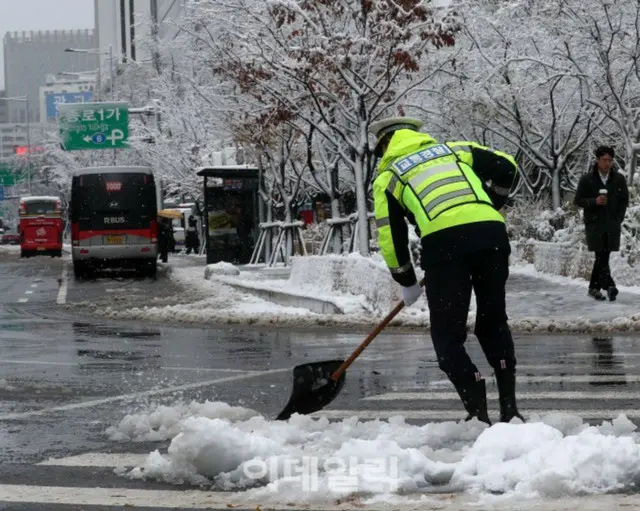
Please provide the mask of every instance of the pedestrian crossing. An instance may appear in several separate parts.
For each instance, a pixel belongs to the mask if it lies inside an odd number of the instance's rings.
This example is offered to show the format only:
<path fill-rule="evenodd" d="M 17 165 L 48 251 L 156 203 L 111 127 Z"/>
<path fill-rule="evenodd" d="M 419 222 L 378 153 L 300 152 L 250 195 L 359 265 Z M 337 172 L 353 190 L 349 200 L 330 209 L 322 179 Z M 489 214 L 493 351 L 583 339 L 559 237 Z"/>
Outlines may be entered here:
<path fill-rule="evenodd" d="M 67 511 L 78 509 L 93 511 L 107 507 L 163 510 L 176 509 L 220 510 L 225 509 L 267 509 L 292 511 L 301 508 L 287 501 L 286 496 L 277 504 L 252 501 L 245 494 L 125 478 L 123 473 L 133 468 L 143 466 L 154 447 L 114 443 L 112 449 L 76 453 L 51 459 L 41 459 L 30 467 L 0 480 L 0 509 Z M 566 353 L 536 364 L 535 357 L 529 357 L 518 367 L 518 399 L 520 410 L 527 419 L 553 414 L 568 414 L 592 423 L 614 420 L 622 414 L 635 423 L 640 425 L 640 358 L 634 353 L 597 353 Z M 362 420 L 386 420 L 400 416 L 406 420 L 420 423 L 462 420 L 466 415 L 456 392 L 440 370 L 433 364 L 426 380 L 412 388 L 395 388 L 354 396 L 354 386 L 346 386 L 339 398 L 323 410 L 312 415 L 335 421 L 358 417 Z M 494 379 L 489 371 L 484 371 L 491 418 L 497 421 L 498 395 Z M 456 511 L 469 508 L 468 504 L 460 504 L 456 495 L 451 502 L 433 509 Z M 309 510 L 334 510 L 347 508 L 334 501 L 303 508 Z M 558 502 L 551 509 L 587 509 L 582 502 L 574 501 L 565 508 Z M 530 509 L 545 509 L 544 504 L 538 503 Z M 640 507 L 640 496 L 630 505 Z M 610 504 L 600 502 L 602 510 Z M 430 509 L 423 507 L 405 509 Z"/>

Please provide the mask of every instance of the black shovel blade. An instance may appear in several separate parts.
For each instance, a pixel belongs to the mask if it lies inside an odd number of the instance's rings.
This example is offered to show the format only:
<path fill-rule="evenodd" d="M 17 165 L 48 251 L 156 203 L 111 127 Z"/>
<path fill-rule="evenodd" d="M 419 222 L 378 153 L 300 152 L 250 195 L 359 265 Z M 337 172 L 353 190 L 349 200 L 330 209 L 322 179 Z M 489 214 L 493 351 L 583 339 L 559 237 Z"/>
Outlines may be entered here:
<path fill-rule="evenodd" d="M 343 364 L 344 360 L 332 360 L 328 361 L 310 363 L 297 366 L 293 369 L 294 380 L 292 394 L 288 403 L 282 412 L 277 416 L 276 420 L 287 420 L 295 413 L 306 415 L 320 410 L 333 401 L 344 385 L 346 373 L 342 373 L 337 382 L 331 379 L 332 374 Z"/>

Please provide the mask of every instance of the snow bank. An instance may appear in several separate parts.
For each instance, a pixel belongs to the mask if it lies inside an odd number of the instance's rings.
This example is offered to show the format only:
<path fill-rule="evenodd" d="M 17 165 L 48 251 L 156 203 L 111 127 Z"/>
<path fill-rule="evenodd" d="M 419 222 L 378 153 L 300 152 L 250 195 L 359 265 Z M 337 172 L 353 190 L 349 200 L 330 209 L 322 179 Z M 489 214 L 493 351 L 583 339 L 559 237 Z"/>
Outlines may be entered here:
<path fill-rule="evenodd" d="M 381 257 L 377 254 L 369 258 L 354 253 L 343 256 L 336 255 L 297 257 L 292 259 L 290 275 L 288 285 L 291 289 L 307 289 L 312 288 L 321 294 L 354 296 L 362 298 L 364 306 L 371 312 L 387 314 L 402 298 L 401 288 L 392 278 Z"/>
<path fill-rule="evenodd" d="M 0 254 L 4 253 L 5 254 L 15 254 L 20 253 L 20 246 L 18 245 L 4 245 L 0 244 Z"/>
<path fill-rule="evenodd" d="M 236 276 L 240 274 L 240 270 L 231 263 L 223 262 L 218 262 L 220 263 L 210 264 L 205 267 L 205 271 L 204 276 L 206 280 L 210 279 L 214 275 L 229 275 Z"/>
<path fill-rule="evenodd" d="M 339 422 L 329 422 L 326 418 L 294 415 L 289 421 L 273 421 L 243 408 L 237 410 L 220 403 L 192 404 L 188 407 L 162 407 L 145 414 L 125 417 L 118 426 L 109 429 L 110 438 L 149 439 L 150 424 L 167 426 L 155 439 L 173 438 L 166 453 L 151 452 L 144 465 L 125 473 L 128 478 L 157 480 L 177 484 L 192 483 L 238 492 L 264 505 L 287 501 L 297 505 L 325 503 L 357 496 L 365 500 L 391 502 L 409 493 L 422 493 L 437 486 L 464 491 L 477 497 L 496 493 L 508 497 L 561 497 L 631 490 L 640 482 L 640 438 L 635 426 L 624 415 L 596 427 L 584 424 L 579 417 L 559 413 L 532 417 L 529 423 L 496 424 L 489 428 L 479 421 L 434 423 L 418 426 L 407 424 L 401 416 L 385 421 L 358 421 L 357 417 Z"/>
<path fill-rule="evenodd" d="M 259 276 L 260 270 L 244 271 L 238 276 L 217 275 L 208 280 L 203 279 L 202 267 L 176 268 L 170 276 L 187 290 L 190 303 L 121 309 L 116 307 L 96 308 L 94 313 L 111 318 L 208 324 L 248 324 L 265 326 L 300 327 L 328 326 L 359 327 L 370 329 L 392 309 L 400 298 L 401 287 L 394 283 L 380 260 L 353 256 L 318 256 L 295 259 L 289 279 L 264 280 L 265 275 Z M 507 305 L 512 331 L 519 333 L 603 333 L 640 331 L 640 312 L 637 306 L 640 288 L 620 286 L 621 293 L 616 302 L 597 302 L 587 296 L 585 281 L 539 273 L 533 265 L 521 266 L 511 265 L 511 276 L 507 285 Z M 237 289 L 228 284 L 233 281 L 247 285 L 335 303 L 344 314 L 314 313 L 300 306 L 282 306 L 260 299 L 246 289 Z M 424 330 L 429 327 L 429 314 L 426 298 L 422 297 L 417 303 L 402 310 L 391 325 Z M 475 319 L 475 300 L 472 300 L 468 326 L 472 332 Z M 272 272 L 263 272 L 273 279 Z"/>

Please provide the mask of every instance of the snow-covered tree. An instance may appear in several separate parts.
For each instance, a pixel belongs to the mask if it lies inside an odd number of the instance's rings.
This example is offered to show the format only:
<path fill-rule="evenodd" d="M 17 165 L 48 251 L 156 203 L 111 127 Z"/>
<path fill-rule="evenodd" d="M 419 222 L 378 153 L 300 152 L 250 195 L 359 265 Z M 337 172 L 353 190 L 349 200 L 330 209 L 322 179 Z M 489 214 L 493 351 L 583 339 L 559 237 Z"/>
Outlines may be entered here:
<path fill-rule="evenodd" d="M 551 8 L 566 46 L 566 59 L 572 65 L 574 72 L 586 76 L 591 94 L 587 101 L 604 117 L 598 124 L 598 136 L 607 138 L 623 148 L 628 180 L 632 185 L 637 163 L 637 153 L 640 149 L 640 3 L 621 0 L 561 0 Z"/>
<path fill-rule="evenodd" d="M 368 125 L 378 116 L 395 112 L 395 106 L 407 92 L 430 78 L 437 70 L 420 70 L 419 59 L 428 48 L 452 44 L 456 25 L 454 17 L 445 9 L 436 9 L 431 2 L 424 0 L 316 0 L 254 2 L 247 0 L 223 2 L 234 6 L 245 25 L 230 23 L 224 28 L 229 36 L 225 40 L 226 61 L 220 64 L 220 73 L 239 82 L 244 93 L 268 102 L 275 100 L 283 114 L 283 122 L 295 117 L 313 126 L 318 135 L 324 137 L 354 174 L 359 223 L 367 225 L 369 182 L 373 174 L 373 162 L 368 142 Z M 360 229 L 359 250 L 363 255 L 369 252 L 367 229 Z M 216 0 L 204 0 L 201 5 L 217 18 Z"/>

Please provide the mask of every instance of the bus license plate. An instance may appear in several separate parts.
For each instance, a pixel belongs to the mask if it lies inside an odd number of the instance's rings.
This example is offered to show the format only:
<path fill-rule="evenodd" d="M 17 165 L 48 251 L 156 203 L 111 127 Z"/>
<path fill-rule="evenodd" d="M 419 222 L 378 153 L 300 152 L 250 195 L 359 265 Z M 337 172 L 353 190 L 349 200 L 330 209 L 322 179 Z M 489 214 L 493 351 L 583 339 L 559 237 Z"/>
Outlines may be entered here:
<path fill-rule="evenodd" d="M 107 245 L 119 245 L 124 244 L 125 237 L 122 235 L 112 235 L 110 236 L 105 236 L 106 240 L 105 241 Z"/>
<path fill-rule="evenodd" d="M 45 249 L 45 247 L 43 247 L 39 246 L 38 248 L 37 246 L 37 251 L 44 251 Z"/>

